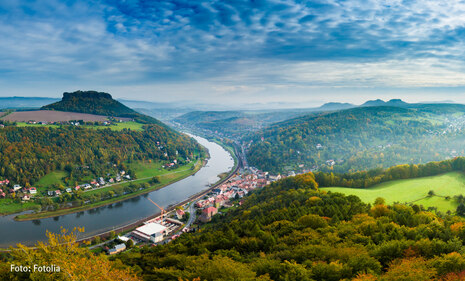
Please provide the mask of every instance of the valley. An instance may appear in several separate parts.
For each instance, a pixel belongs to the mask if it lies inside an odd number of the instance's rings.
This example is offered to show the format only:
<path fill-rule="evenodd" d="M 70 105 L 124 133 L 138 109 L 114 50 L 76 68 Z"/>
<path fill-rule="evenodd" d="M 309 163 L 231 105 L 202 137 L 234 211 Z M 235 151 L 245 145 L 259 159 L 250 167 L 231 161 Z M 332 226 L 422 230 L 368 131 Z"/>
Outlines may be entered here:
<path fill-rule="evenodd" d="M 32 183 L 42 196 L 50 186 L 68 188 L 69 184 L 79 178 L 78 186 L 85 190 L 47 197 L 54 202 L 40 207 L 41 212 L 23 213 L 0 222 L 9 225 L 32 219 L 33 229 L 55 229 L 59 226 L 75 225 L 78 219 L 86 228 L 86 233 L 75 237 L 84 245 L 97 244 L 89 248 L 96 254 L 114 251 L 124 237 L 137 244 L 108 259 L 119 259 L 132 268 L 143 267 L 144 279 L 163 273 L 163 279 L 191 278 L 198 276 L 220 280 L 233 276 L 239 280 L 255 277 L 266 280 L 327 280 L 353 279 L 362 276 L 388 276 L 395 267 L 391 262 L 402 259 L 403 253 L 392 252 L 394 248 L 423 252 L 431 248 L 440 249 L 424 266 L 421 260 L 415 262 L 426 269 L 445 274 L 440 264 L 461 247 L 444 237 L 449 227 L 461 229 L 461 216 L 465 214 L 465 160 L 461 146 L 464 139 L 464 107 L 452 105 L 423 105 L 413 108 L 397 101 L 402 106 L 372 106 L 308 113 L 289 119 L 276 113 L 272 118 L 279 122 L 259 123 L 243 116 L 213 125 L 208 121 L 199 127 L 195 122 L 197 113 L 185 119 L 177 117 L 169 123 L 181 130 L 187 130 L 210 138 L 211 142 L 196 137 L 197 141 L 208 147 L 212 157 L 205 166 L 206 152 L 186 142 L 176 148 L 176 157 L 170 158 L 157 152 L 171 143 L 162 139 L 151 123 L 145 123 L 152 117 L 141 117 L 125 120 L 108 115 L 105 121 L 68 120 L 57 123 L 30 121 L 13 121 L 4 123 L 3 132 L 20 130 L 23 136 L 29 132 L 45 132 L 87 137 L 95 141 L 104 133 L 106 142 L 119 143 L 119 138 L 138 140 L 125 146 L 134 148 L 132 155 L 144 151 L 140 156 L 117 162 L 112 158 L 100 169 L 107 174 L 99 178 L 93 167 L 85 168 L 81 161 L 76 170 L 66 165 L 59 166 Z M 169 232 L 154 244 L 140 240 L 133 230 L 139 225 L 156 224 L 168 227 Z M 218 144 L 222 145 L 223 159 L 237 152 L 239 167 L 227 177 L 231 162 L 216 158 Z M 152 215 L 157 212 L 150 200 L 170 210 L 168 218 Z M 195 212 L 186 223 L 176 221 L 177 210 Z M 21 207 L 39 210 L 34 204 L 42 199 L 37 195 L 34 202 L 22 202 Z M 124 172 L 132 176 L 120 182 L 107 183 Z M 209 273 L 203 266 L 221 267 L 221 272 Z M 12 198 L 6 198 L 4 208 L 14 206 Z M 213 182 L 211 173 L 203 175 L 209 168 L 218 173 Z M 220 175 L 228 180 L 220 185 L 214 185 Z M 440 238 L 428 239 L 433 227 Z M 454 230 L 451 240 L 458 241 L 460 234 Z M 193 267 L 184 267 L 179 259 L 187 260 Z M 200 252 L 212 252 L 213 258 L 205 258 Z M 140 142 L 147 139 L 155 143 L 155 147 Z M 94 186 L 100 178 L 106 182 L 103 186 Z M 142 257 L 150 262 L 149 268 L 145 267 Z M 177 260 L 168 270 L 166 263 Z M 29 236 L 17 233 L 22 240 Z M 172 226 L 172 220 L 180 225 Z M 100 142 L 99 149 L 106 147 Z"/>
<path fill-rule="evenodd" d="M 322 1 L 318 0 L 186 1 L 99 1 L 14 0 L 0 2 L 0 255 L 0 280 L 114 281 L 465 281 L 465 1 Z"/>

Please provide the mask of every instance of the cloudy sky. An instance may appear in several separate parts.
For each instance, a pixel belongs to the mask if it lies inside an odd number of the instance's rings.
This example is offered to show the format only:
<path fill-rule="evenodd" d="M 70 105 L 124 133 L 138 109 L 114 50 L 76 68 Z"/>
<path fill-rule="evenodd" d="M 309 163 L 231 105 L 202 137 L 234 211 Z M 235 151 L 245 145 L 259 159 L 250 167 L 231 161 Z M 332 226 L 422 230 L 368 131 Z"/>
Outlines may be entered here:
<path fill-rule="evenodd" d="M 451 100 L 465 103 L 465 1 L 390 0 L 306 1 L 162 1 L 56 1 L 52 0 L 30 1 L 12 1 L 0 1 L 0 96 L 43 96 L 58 97 L 65 91 L 92 89 L 111 93 L 114 97 L 149 101 L 212 103 L 234 106 L 246 104 L 281 106 L 311 106 L 331 101 L 360 103 L 368 99 L 402 98 L 407 101 Z"/>

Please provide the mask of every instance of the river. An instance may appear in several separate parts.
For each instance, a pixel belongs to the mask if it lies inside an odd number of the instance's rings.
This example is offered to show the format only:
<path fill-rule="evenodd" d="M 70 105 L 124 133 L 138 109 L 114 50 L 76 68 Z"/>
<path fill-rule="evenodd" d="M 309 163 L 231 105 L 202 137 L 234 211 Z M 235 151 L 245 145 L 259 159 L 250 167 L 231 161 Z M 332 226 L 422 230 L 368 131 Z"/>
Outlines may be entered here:
<path fill-rule="evenodd" d="M 147 197 L 151 199 L 162 207 L 166 207 L 183 201 L 191 196 L 207 189 L 212 184 L 219 180 L 218 175 L 225 172 L 229 172 L 234 166 L 234 161 L 231 155 L 227 151 L 217 144 L 200 137 L 193 136 L 198 142 L 209 150 L 210 158 L 206 166 L 202 168 L 195 174 L 158 190 L 113 204 L 89 210 L 76 213 L 38 220 L 18 222 L 13 219 L 17 214 L 0 217 L 0 248 L 4 248 L 19 243 L 30 245 L 35 244 L 36 241 L 46 239 L 46 230 L 57 233 L 60 231 L 60 226 L 70 230 L 76 227 L 85 227 L 85 233 L 80 236 L 85 237 L 90 236 L 124 226 L 159 212 L 160 210 L 149 201 Z"/>

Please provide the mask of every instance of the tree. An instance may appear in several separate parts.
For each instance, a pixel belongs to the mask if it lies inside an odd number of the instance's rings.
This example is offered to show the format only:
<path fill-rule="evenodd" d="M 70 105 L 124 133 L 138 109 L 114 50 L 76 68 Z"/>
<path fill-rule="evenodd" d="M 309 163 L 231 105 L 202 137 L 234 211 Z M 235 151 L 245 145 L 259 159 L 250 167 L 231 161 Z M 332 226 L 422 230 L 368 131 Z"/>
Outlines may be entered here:
<path fill-rule="evenodd" d="M 460 203 L 457 208 L 456 210 L 456 214 L 460 216 L 465 216 L 465 205 L 464 203 Z"/>
<path fill-rule="evenodd" d="M 408 259 L 404 259 L 394 262 L 390 265 L 389 269 L 382 280 L 391 281 L 397 281 L 402 280 L 409 281 L 407 280 L 424 281 L 433 280 L 436 275 L 436 271 L 434 268 L 430 268 L 427 262 L 422 258 L 410 258 Z"/>
<path fill-rule="evenodd" d="M 9 263 L 0 263 L 0 279 L 3 280 L 93 280 L 124 280 L 131 281 L 140 280 L 130 269 L 116 262 L 112 262 L 104 255 L 95 256 L 86 248 L 79 247 L 79 245 L 76 241 L 78 229 L 71 232 L 63 229 L 60 234 L 54 234 L 47 231 L 48 243 L 39 242 L 35 245 L 35 249 L 19 244 L 17 248 L 10 248 L 11 252 L 11 259 Z M 13 272 L 9 269 L 11 264 L 20 265 L 31 268 L 31 272 Z M 54 272 L 50 273 L 33 269 L 39 266 L 53 266 Z"/>
<path fill-rule="evenodd" d="M 134 241 L 130 239 L 125 243 L 125 244 L 128 249 L 133 247 L 134 245 Z"/>
<path fill-rule="evenodd" d="M 152 177 L 151 181 L 150 179 L 150 184 L 152 184 L 152 185 L 160 183 L 160 179 L 159 176 L 154 176 L 156 177 Z"/>
<path fill-rule="evenodd" d="M 100 236 L 96 236 L 93 241 L 94 244 L 98 244 L 101 243 L 101 239 Z"/>
<path fill-rule="evenodd" d="M 385 199 L 381 197 L 377 197 L 375 200 L 374 204 L 377 205 L 384 205 L 385 203 Z"/>

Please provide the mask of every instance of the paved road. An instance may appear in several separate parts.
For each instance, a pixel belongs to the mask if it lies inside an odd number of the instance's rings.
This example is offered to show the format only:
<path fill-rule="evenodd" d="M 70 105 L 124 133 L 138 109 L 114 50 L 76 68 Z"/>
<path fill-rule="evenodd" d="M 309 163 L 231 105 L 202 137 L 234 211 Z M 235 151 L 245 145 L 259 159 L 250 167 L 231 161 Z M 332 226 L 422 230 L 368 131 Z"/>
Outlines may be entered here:
<path fill-rule="evenodd" d="M 190 216 L 188 222 L 187 222 L 185 227 L 190 227 L 195 220 L 196 218 L 196 212 L 195 203 L 200 200 L 195 200 L 190 203 L 189 210 Z"/>

